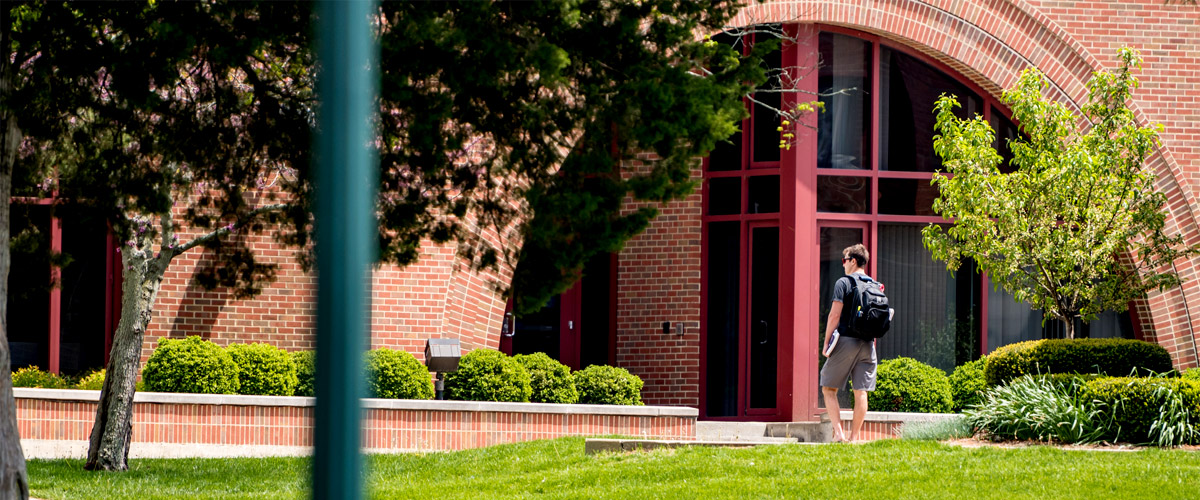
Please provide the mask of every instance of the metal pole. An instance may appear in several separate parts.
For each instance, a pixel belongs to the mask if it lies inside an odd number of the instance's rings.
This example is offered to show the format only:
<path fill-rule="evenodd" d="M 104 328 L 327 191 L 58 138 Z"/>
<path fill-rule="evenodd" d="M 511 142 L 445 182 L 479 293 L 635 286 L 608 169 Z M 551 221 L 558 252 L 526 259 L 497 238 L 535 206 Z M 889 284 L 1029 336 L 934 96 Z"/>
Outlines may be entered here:
<path fill-rule="evenodd" d="M 373 1 L 321 1 L 317 13 L 318 60 L 321 66 L 318 82 L 320 105 L 315 161 L 316 231 L 318 286 L 316 397 L 314 441 L 313 499 L 362 499 L 361 415 L 360 398 L 364 391 L 362 355 L 369 323 L 368 295 L 370 265 L 374 257 L 377 154 L 367 146 L 372 141 L 371 118 L 378 77 L 376 49 L 369 18 L 377 6 Z"/>

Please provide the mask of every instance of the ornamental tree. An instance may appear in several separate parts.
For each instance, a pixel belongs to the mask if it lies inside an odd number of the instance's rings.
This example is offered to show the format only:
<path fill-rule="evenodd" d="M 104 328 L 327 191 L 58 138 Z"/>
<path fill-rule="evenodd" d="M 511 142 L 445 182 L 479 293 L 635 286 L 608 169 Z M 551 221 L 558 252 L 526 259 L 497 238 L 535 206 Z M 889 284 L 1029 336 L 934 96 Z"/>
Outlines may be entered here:
<path fill-rule="evenodd" d="M 994 284 L 1065 325 L 1068 338 L 1074 338 L 1074 318 L 1088 321 L 1104 310 L 1124 311 L 1130 301 L 1148 292 L 1178 285 L 1180 279 L 1171 269 L 1173 260 L 1200 252 L 1200 248 L 1183 246 L 1182 236 L 1165 234 L 1164 194 L 1153 189 L 1154 176 L 1143 164 L 1154 151 L 1160 126 L 1140 126 L 1126 105 L 1139 81 L 1132 75 L 1142 62 L 1136 51 L 1126 48 L 1119 50 L 1120 67 L 1114 72 L 1096 72 L 1088 83 L 1088 101 L 1079 116 L 1042 96 L 1047 83 L 1038 69 L 1025 69 L 1015 86 L 1002 95 L 1023 135 L 1009 142 L 1014 173 L 1000 173 L 1001 157 L 993 147 L 994 132 L 980 116 L 964 120 L 955 116 L 956 99 L 944 95 L 935 106 L 937 120 L 934 144 L 946 170 L 933 178 L 941 193 L 933 208 L 950 222 L 949 226 L 931 225 L 923 230 L 924 245 L 952 271 L 965 259 L 972 259 Z"/>
<path fill-rule="evenodd" d="M 304 245 L 309 218 L 305 209 L 312 101 L 309 47 L 310 17 L 308 9 L 281 3 L 10 3 L 3 7 L 7 66 L 3 94 L 8 131 L 0 189 L 15 177 L 18 188 L 35 191 L 38 183 L 61 199 L 107 221 L 120 241 L 123 281 L 121 310 L 90 442 L 86 469 L 126 470 L 134 393 L 143 339 L 164 274 L 177 255 L 206 248 L 213 252 L 215 264 L 199 274 L 203 284 L 229 287 L 239 298 L 257 293 L 260 282 L 273 276 L 273 267 L 256 262 L 244 237 L 270 228 L 283 242 Z M 0 342 L 0 370 L 8 370 L 7 342 Z M 7 218 L 0 216 L 0 233 L 8 236 Z M 1 189 L 4 210 L 8 208 L 8 189 Z M 0 267 L 9 265 L 8 256 L 0 253 Z"/>

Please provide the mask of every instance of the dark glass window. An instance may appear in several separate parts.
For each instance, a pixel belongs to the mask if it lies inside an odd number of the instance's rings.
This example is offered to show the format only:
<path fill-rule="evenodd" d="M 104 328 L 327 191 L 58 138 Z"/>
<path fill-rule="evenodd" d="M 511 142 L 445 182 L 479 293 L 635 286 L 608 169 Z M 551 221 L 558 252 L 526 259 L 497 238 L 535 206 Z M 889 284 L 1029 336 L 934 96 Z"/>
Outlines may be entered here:
<path fill-rule="evenodd" d="M 782 134 L 777 130 L 782 122 L 779 115 L 770 108 L 778 109 L 782 107 L 780 75 L 782 60 L 781 50 L 775 50 L 765 56 L 763 61 L 767 64 L 769 78 L 759 89 L 767 91 L 754 93 L 754 98 L 765 105 L 753 105 L 753 162 L 770 162 L 779 161 L 780 157 L 779 142 Z"/>
<path fill-rule="evenodd" d="M 62 278 L 60 319 L 60 371 L 67 373 L 74 373 L 104 367 L 105 327 L 105 305 L 107 261 L 112 250 L 107 248 L 107 234 L 105 221 L 90 214 L 88 210 L 63 208 L 59 213 L 62 223 L 62 236 L 63 252 L 71 258 L 70 262 L 60 270 Z"/>
<path fill-rule="evenodd" d="M 752 176 L 748 178 L 748 201 L 745 213 L 753 214 L 766 213 L 779 213 L 779 190 L 780 186 L 779 175 L 765 175 L 763 176 Z"/>
<path fill-rule="evenodd" d="M 11 204 L 11 225 L 12 243 L 7 316 L 7 329 L 12 370 L 31 365 L 36 365 L 43 369 L 49 369 L 50 269 L 50 207 L 42 205 Z M 103 295 L 91 299 L 103 301 Z"/>
<path fill-rule="evenodd" d="M 713 150 L 710 153 L 708 167 L 708 171 L 727 171 L 740 170 L 742 165 L 742 133 L 738 131 L 729 138 L 728 142 L 722 141 L 717 143 Z"/>
<path fill-rule="evenodd" d="M 880 52 L 880 170 L 933 172 L 942 166 L 933 149 L 934 125 L 936 121 L 933 110 L 935 102 L 942 93 L 955 95 L 962 106 L 958 111 L 960 118 L 982 113 L 982 101 L 978 96 L 956 80 L 911 56 L 882 46 Z"/>
<path fill-rule="evenodd" d="M 740 213 L 741 187 L 741 177 L 726 177 L 708 179 L 708 215 L 731 215 Z"/>
<path fill-rule="evenodd" d="M 740 221 L 710 222 L 708 228 L 707 282 L 706 403 L 707 416 L 732 416 L 737 414 L 738 372 L 739 360 L 738 337 L 740 283 L 739 279 L 740 247 Z"/>
<path fill-rule="evenodd" d="M 866 177 L 818 176 L 817 183 L 817 211 L 822 212 L 851 213 L 865 214 L 870 212 L 870 179 Z"/>
<path fill-rule="evenodd" d="M 1005 345 L 1023 341 L 1065 337 L 1065 327 L 1061 321 L 1049 319 L 1043 323 L 1044 312 L 1032 309 L 1028 304 L 1017 302 L 1010 293 L 1003 289 L 991 289 L 988 295 L 988 347 L 990 351 Z M 1076 318 L 1075 323 L 1076 338 L 1134 338 L 1134 330 L 1129 312 L 1119 313 L 1108 311 L 1101 314 L 1091 322 L 1086 324 Z"/>
<path fill-rule="evenodd" d="M 1002 161 L 999 167 L 1000 171 L 1004 173 L 1011 173 L 1017 170 L 1016 166 L 1011 164 L 1012 160 L 1014 156 L 1011 149 L 1009 142 L 1019 137 L 1019 131 L 1016 125 L 999 111 L 993 107 L 990 114 L 990 123 L 996 134 L 996 138 L 994 147 L 1002 157 Z"/>
<path fill-rule="evenodd" d="M 774 408 L 776 404 L 778 342 L 779 280 L 779 227 L 755 227 L 751 234 L 752 254 L 750 284 L 751 288 L 750 303 L 750 406 L 754 408 Z"/>
<path fill-rule="evenodd" d="M 879 214 L 936 216 L 932 208 L 933 202 L 939 195 L 938 188 L 927 179 L 905 179 L 879 178 L 878 192 Z"/>
<path fill-rule="evenodd" d="M 878 227 L 877 278 L 883 285 L 891 306 L 896 311 L 889 334 L 877 341 L 877 353 L 880 360 L 902 356 L 913 358 L 951 373 L 956 365 L 974 359 L 979 351 L 977 320 L 979 308 L 980 278 L 966 265 L 953 275 L 923 247 L 920 224 L 890 224 L 880 223 Z"/>
<path fill-rule="evenodd" d="M 858 38 L 822 32 L 819 38 L 820 62 L 818 89 L 820 93 L 819 99 L 824 105 L 824 111 L 818 114 L 818 168 L 861 169 L 870 169 L 869 146 L 871 109 L 868 90 L 871 83 L 870 65 L 871 57 L 871 43 Z"/>

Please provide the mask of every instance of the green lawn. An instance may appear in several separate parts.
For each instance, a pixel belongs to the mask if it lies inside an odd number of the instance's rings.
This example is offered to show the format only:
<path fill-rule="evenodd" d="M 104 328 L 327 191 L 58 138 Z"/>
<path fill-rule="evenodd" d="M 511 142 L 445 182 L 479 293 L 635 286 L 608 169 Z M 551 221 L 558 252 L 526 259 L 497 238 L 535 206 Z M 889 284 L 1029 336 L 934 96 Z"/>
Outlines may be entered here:
<path fill-rule="evenodd" d="M 997 498 L 1001 499 L 1096 498 L 1200 498 L 1200 452 L 1155 449 L 1136 452 L 1064 451 L 1047 447 L 1015 449 L 967 449 L 930 442 L 889 440 L 864 445 L 766 446 L 750 449 L 692 448 L 623 454 L 584 455 L 581 438 L 567 438 L 451 453 L 371 457 L 368 462 L 370 498 L 490 499 L 495 498 L 674 498 L 692 500 L 715 498 Z M 132 460 L 129 473 L 87 473 L 79 460 L 29 461 L 29 474 L 33 496 L 47 499 L 262 498 L 304 498 L 309 459 L 206 459 Z"/>

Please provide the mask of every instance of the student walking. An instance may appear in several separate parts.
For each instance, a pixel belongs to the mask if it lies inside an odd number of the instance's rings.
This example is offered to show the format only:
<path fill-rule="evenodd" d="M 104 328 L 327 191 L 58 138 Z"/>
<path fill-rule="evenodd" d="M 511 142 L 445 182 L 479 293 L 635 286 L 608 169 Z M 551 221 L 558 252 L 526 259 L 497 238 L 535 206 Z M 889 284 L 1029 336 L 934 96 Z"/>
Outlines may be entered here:
<path fill-rule="evenodd" d="M 867 410 L 867 391 L 874 391 L 877 362 L 874 338 L 862 339 L 850 335 L 851 307 L 856 289 L 854 280 L 871 280 L 864 272 L 869 256 L 867 249 L 861 243 L 843 249 L 842 265 L 846 275 L 838 279 L 834 287 L 831 307 L 827 320 L 825 332 L 826 345 L 822 349 L 822 354 L 828 358 L 820 372 L 819 380 L 828 414 L 832 424 L 834 442 L 857 441 Z M 845 435 L 841 425 L 840 410 L 837 396 L 839 388 L 844 388 L 851 378 L 854 397 L 853 419 L 849 440 Z"/>

